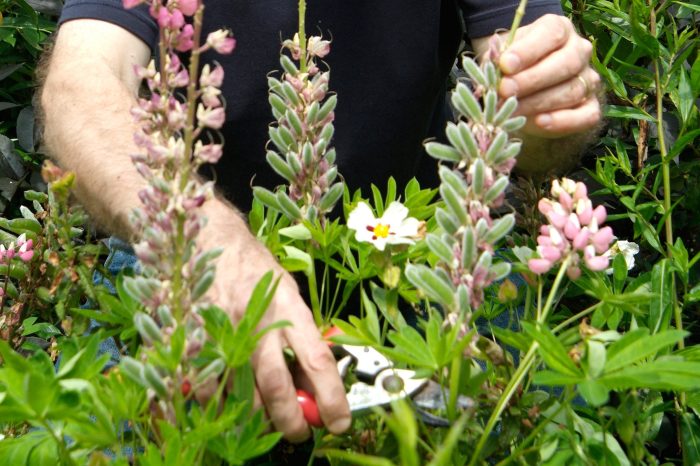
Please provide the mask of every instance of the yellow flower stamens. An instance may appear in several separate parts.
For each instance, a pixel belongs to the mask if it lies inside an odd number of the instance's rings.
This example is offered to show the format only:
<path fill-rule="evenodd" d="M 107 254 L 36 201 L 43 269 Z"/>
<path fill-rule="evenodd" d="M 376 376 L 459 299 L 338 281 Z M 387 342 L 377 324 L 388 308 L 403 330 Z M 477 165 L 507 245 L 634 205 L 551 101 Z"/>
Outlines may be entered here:
<path fill-rule="evenodd" d="M 389 225 L 379 224 L 377 224 L 374 228 L 373 232 L 374 234 L 377 238 L 385 238 L 389 236 Z"/>

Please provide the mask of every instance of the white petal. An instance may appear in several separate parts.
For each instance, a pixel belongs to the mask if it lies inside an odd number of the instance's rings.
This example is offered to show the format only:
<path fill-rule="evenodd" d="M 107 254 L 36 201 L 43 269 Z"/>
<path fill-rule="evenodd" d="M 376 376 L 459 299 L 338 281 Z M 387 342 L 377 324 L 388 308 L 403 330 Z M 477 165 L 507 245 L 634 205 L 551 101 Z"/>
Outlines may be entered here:
<path fill-rule="evenodd" d="M 384 240 L 389 244 L 414 244 L 415 242 L 414 240 L 408 237 L 404 236 L 390 236 L 385 239 Z"/>
<path fill-rule="evenodd" d="M 364 202 L 360 202 L 353 211 L 349 214 L 347 222 L 347 227 L 358 232 L 363 231 L 367 231 L 367 226 L 373 226 L 377 224 L 377 221 L 371 209 L 368 204 Z"/>
<path fill-rule="evenodd" d="M 420 223 L 416 218 L 410 217 L 404 220 L 398 228 L 394 231 L 397 236 L 406 237 L 412 238 L 418 236 L 418 231 Z"/>
<path fill-rule="evenodd" d="M 377 239 L 375 240 L 371 240 L 371 241 L 376 248 L 381 251 L 384 251 L 386 245 L 388 241 L 386 240 L 389 238 L 385 238 L 377 237 Z"/>
<path fill-rule="evenodd" d="M 361 229 L 356 230 L 355 239 L 360 242 L 373 242 L 375 241 L 374 237 L 374 233 L 370 231 L 365 227 Z"/>
<path fill-rule="evenodd" d="M 389 225 L 392 231 L 402 223 L 408 214 L 408 209 L 404 205 L 397 201 L 393 201 L 388 207 L 385 211 L 381 218 L 379 219 L 379 223 Z"/>

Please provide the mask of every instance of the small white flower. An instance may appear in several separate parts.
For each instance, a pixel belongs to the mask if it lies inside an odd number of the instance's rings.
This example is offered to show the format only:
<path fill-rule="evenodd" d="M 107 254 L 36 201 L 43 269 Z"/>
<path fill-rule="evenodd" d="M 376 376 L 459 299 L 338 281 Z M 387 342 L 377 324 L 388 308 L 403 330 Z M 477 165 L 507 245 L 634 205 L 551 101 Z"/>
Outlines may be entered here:
<path fill-rule="evenodd" d="M 388 207 L 380 218 L 376 218 L 368 204 L 361 201 L 349 215 L 347 225 L 350 229 L 355 230 L 355 239 L 361 242 L 370 242 L 382 252 L 387 244 L 413 244 L 415 237 L 419 236 L 419 231 L 420 222 L 416 219 L 408 216 L 408 209 L 399 202 L 394 201 Z"/>
<path fill-rule="evenodd" d="M 635 260 L 634 256 L 639 253 L 640 249 L 636 243 L 623 240 L 619 240 L 604 254 L 612 258 L 619 254 L 623 254 L 627 266 L 627 270 L 631 270 L 635 265 Z M 605 273 L 612 274 L 613 272 L 613 268 L 608 268 Z"/>

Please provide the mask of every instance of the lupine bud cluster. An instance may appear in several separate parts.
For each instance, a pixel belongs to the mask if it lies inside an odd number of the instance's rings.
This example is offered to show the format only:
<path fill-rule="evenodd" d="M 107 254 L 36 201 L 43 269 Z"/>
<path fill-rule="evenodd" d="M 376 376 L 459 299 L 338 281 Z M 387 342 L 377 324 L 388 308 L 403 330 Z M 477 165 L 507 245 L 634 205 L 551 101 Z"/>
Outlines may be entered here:
<path fill-rule="evenodd" d="M 33 243 L 33 239 L 27 239 L 26 234 L 22 234 L 17 238 L 17 242 L 12 242 L 7 246 L 0 244 L 0 264 L 9 264 L 12 259 L 16 257 L 20 259 L 23 262 L 28 262 L 34 257 Z"/>
<path fill-rule="evenodd" d="M 204 44 L 199 43 L 203 7 L 199 0 L 148 0 L 149 10 L 160 27 L 160 61 L 158 71 L 153 61 L 146 67 L 136 67 L 136 74 L 147 82 L 151 97 L 141 99 L 132 112 L 140 128 L 133 138 L 143 152 L 131 157 L 137 169 L 148 185 L 138 193 L 143 206 L 132 214 L 132 221 L 142 240 L 133 246 L 142 268 L 141 276 L 125 279 L 125 287 L 146 306 L 148 313 L 138 313 L 134 318 L 134 324 L 147 347 L 169 346 L 170 336 L 182 326 L 186 333 L 186 356 L 190 359 L 197 356 L 205 338 L 201 318 L 196 311 L 207 304 L 205 294 L 213 282 L 215 273 L 213 261 L 219 254 L 219 250 L 201 251 L 194 242 L 206 222 L 199 209 L 213 194 L 213 184 L 199 182 L 194 174 L 203 163 L 216 163 L 222 154 L 222 144 L 216 142 L 212 134 L 207 134 L 207 144 L 198 139 L 205 133 L 222 127 L 226 112 L 220 97 L 224 72 L 221 66 L 204 65 L 197 80 L 200 53 L 210 49 L 229 54 L 236 44 L 227 31 L 216 31 L 209 34 Z M 181 391 L 178 387 L 188 380 L 190 369 L 185 359 L 175 372 L 154 365 L 145 356 L 143 361 L 125 359 L 124 370 L 158 397 L 157 405 L 167 419 L 173 412 L 169 400 Z M 189 70 L 184 67 L 176 52 L 190 52 Z M 132 7 L 145 1 L 124 0 L 125 7 Z M 182 87 L 187 89 L 186 98 L 182 99 Z"/>
<path fill-rule="evenodd" d="M 573 281 L 581 276 L 581 264 L 592 271 L 602 271 L 608 267 L 610 245 L 614 238 L 613 231 L 609 226 L 601 227 L 607 216 L 605 208 L 601 205 L 594 208 L 588 196 L 585 184 L 564 178 L 553 182 L 551 190 L 552 199 L 545 198 L 540 200 L 538 206 L 539 211 L 546 217 L 548 224 L 541 226 L 537 242 L 538 258 L 533 258 L 528 261 L 528 266 L 534 273 L 541 274 L 548 272 L 552 267 L 568 258 L 567 274 Z"/>
<path fill-rule="evenodd" d="M 282 53 L 280 60 L 283 71 L 282 79 L 268 78 L 270 92 L 269 101 L 278 125 L 270 127 L 269 134 L 272 147 L 268 149 L 266 157 L 269 164 L 288 184 L 288 191 L 280 190 L 274 193 L 259 187 L 254 188 L 256 197 L 264 203 L 282 212 L 295 221 L 303 219 L 313 221 L 317 218 L 323 219 L 325 214 L 331 211 L 343 192 L 343 183 L 336 180 L 338 173 L 335 163 L 336 153 L 330 144 L 334 131 L 334 111 L 337 100 L 335 96 L 328 97 L 329 72 L 320 70 L 315 62 L 330 52 L 330 42 L 314 36 L 308 38 L 302 49 L 298 33 L 293 40 L 284 40 L 283 47 L 289 51 L 292 58 Z"/>
<path fill-rule="evenodd" d="M 510 272 L 510 264 L 495 259 L 494 251 L 499 241 L 510 232 L 515 222 L 513 213 L 495 219 L 491 215 L 492 209 L 502 206 L 509 181 L 509 175 L 521 146 L 520 142 L 510 138 L 509 133 L 522 127 L 526 120 L 522 117 L 512 117 L 518 103 L 514 97 L 501 102 L 497 90 L 500 75 L 491 59 L 497 56 L 492 50 L 481 67 L 470 57 L 464 57 L 462 63 L 474 90 L 466 82 L 459 82 L 452 94 L 451 101 L 459 116 L 457 123 L 447 123 L 446 134 L 449 144 L 429 142 L 424 146 L 429 155 L 447 164 L 440 166 L 440 193 L 445 205 L 436 211 L 436 219 L 440 229 L 426 237 L 427 246 L 439 260 L 438 267 L 432 269 L 424 266 L 408 266 L 406 273 L 412 283 L 451 312 L 464 313 L 481 306 L 484 299 L 484 289 Z"/>

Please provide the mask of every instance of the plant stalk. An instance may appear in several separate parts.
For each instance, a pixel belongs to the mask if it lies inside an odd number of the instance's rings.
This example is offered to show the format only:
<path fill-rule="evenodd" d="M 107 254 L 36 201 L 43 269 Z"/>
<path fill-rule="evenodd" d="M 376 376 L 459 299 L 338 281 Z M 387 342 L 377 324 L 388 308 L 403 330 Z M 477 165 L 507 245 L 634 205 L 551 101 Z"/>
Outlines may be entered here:
<path fill-rule="evenodd" d="M 306 4 L 306 0 L 299 0 L 298 5 L 298 31 L 300 50 L 300 69 L 301 73 L 307 73 L 307 43 L 305 29 L 305 20 Z"/>
<path fill-rule="evenodd" d="M 498 402 L 481 435 L 472 456 L 468 466 L 474 466 L 478 460 L 488 438 L 506 407 L 517 390 L 522 381 L 531 368 L 535 360 L 536 353 L 539 346 L 537 342 L 533 340 L 528 351 L 510 380 Z M 570 261 L 570 257 L 567 257 L 561 265 L 551 289 L 546 303 L 542 311 L 538 316 L 537 321 L 538 324 L 544 323 L 551 309 L 554 298 L 558 291 Z"/>

